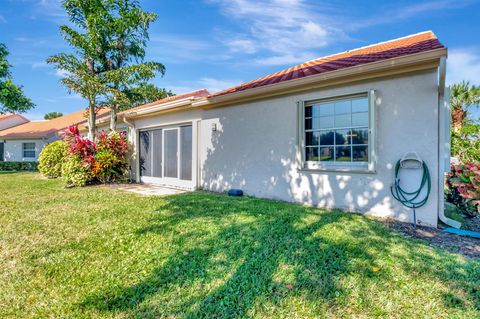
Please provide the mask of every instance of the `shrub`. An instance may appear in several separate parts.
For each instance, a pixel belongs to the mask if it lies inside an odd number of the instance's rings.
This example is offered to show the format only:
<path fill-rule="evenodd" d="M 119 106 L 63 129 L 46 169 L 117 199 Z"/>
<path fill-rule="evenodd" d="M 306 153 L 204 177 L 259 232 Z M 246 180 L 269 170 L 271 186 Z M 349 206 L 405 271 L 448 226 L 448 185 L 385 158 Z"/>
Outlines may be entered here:
<path fill-rule="evenodd" d="M 36 171 L 37 169 L 38 163 L 36 162 L 0 162 L 0 171 Z"/>
<path fill-rule="evenodd" d="M 128 166 L 127 154 L 128 152 L 128 144 L 126 140 L 125 134 L 116 132 L 102 132 L 98 138 L 98 144 L 93 143 L 88 139 L 81 136 L 77 127 L 73 126 L 66 130 L 64 139 L 67 145 L 68 151 L 68 161 L 63 165 L 62 172 L 68 185 L 79 186 L 84 186 L 88 182 L 95 180 L 105 183 L 115 182 L 124 178 L 127 172 Z"/>
<path fill-rule="evenodd" d="M 475 162 L 480 162 L 480 124 L 471 123 L 467 123 L 457 132 L 452 130 L 451 136 L 451 140 L 452 156 L 457 157 L 460 163 Z"/>
<path fill-rule="evenodd" d="M 38 168 L 41 174 L 49 178 L 57 178 L 61 176 L 62 171 L 62 167 L 64 160 L 67 155 L 67 146 L 65 142 L 60 140 L 49 144 L 44 147 L 39 156 L 39 161 Z"/>
<path fill-rule="evenodd" d="M 458 196 L 462 199 L 457 201 L 456 205 L 465 210 L 468 214 L 473 215 L 480 213 L 480 163 L 465 163 L 467 164 L 453 166 L 448 179 L 448 184 L 452 191 L 452 194 Z"/>
<path fill-rule="evenodd" d="M 103 132 L 98 136 L 98 141 L 93 172 L 95 176 L 100 182 L 105 183 L 115 182 L 124 178 L 127 172 L 128 165 L 127 154 L 128 145 L 124 133 L 112 132 L 109 133 Z"/>
<path fill-rule="evenodd" d="M 91 181 L 93 177 L 90 170 L 88 166 L 84 164 L 83 160 L 79 156 L 75 155 L 67 156 L 65 163 L 62 166 L 62 178 L 64 179 L 67 186 L 86 186 L 87 182 Z"/>

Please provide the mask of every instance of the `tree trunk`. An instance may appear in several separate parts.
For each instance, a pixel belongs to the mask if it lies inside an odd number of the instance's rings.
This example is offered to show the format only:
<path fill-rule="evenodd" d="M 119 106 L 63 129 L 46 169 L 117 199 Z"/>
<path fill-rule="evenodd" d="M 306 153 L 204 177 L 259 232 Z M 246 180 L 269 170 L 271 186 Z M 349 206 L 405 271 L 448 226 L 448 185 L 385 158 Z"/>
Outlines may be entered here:
<path fill-rule="evenodd" d="M 456 132 L 459 132 L 462 127 L 463 121 L 465 120 L 467 113 L 461 107 L 459 108 L 453 109 L 451 113 L 451 118 L 453 130 Z"/>
<path fill-rule="evenodd" d="M 95 107 L 94 103 L 91 102 L 89 106 L 89 114 L 88 123 L 89 129 L 88 138 L 93 142 L 95 142 L 96 134 L 96 118 Z"/>
<path fill-rule="evenodd" d="M 117 107 L 116 105 L 112 105 L 111 107 L 110 116 L 110 130 L 112 131 L 116 131 L 117 117 Z"/>

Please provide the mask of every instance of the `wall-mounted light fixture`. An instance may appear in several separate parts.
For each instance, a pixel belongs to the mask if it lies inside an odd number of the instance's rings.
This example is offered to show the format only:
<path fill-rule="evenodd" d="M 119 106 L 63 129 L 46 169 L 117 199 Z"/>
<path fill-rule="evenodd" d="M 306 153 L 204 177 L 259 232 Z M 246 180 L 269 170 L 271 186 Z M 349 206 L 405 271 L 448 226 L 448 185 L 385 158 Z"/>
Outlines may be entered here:
<path fill-rule="evenodd" d="M 215 131 L 213 132 L 217 131 L 217 127 L 216 123 L 212 123 L 211 126 L 212 131 Z"/>

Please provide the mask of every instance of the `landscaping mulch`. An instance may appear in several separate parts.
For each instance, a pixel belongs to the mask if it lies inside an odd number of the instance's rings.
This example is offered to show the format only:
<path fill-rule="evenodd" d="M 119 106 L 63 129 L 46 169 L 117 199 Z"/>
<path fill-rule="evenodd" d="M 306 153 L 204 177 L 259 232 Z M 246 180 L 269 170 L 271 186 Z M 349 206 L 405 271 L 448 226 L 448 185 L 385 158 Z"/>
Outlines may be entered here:
<path fill-rule="evenodd" d="M 421 226 L 414 227 L 412 224 L 399 222 L 394 220 L 389 219 L 384 221 L 386 225 L 395 230 L 400 231 L 403 235 L 407 237 L 421 239 L 427 241 L 430 246 L 438 247 L 447 250 L 451 252 L 458 253 L 471 258 L 480 258 L 480 239 L 456 235 L 457 234 L 446 233 L 439 229 Z"/>

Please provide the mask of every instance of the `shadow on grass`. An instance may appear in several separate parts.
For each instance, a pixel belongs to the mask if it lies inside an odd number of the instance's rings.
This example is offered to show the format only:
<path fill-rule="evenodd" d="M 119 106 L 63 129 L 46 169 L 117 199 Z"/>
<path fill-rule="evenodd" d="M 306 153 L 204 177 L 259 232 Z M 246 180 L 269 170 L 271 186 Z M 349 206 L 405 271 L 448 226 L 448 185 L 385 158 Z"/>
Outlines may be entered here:
<path fill-rule="evenodd" d="M 389 281 L 394 275 L 386 271 L 376 272 L 371 268 L 385 257 L 398 258 L 397 262 L 407 271 L 422 273 L 453 287 L 465 290 L 469 299 L 477 300 L 475 307 L 479 310 L 479 299 L 478 281 L 473 280 L 475 269 L 465 264 L 460 264 L 457 258 L 448 255 L 435 259 L 439 255 L 418 251 L 401 252 L 396 256 L 390 252 L 389 247 L 406 241 L 398 235 L 393 234 L 379 224 L 356 215 L 333 211 L 325 212 L 291 204 L 247 198 L 230 198 L 225 196 L 199 193 L 171 196 L 166 199 L 165 204 L 158 208 L 159 216 L 150 226 L 137 230 L 137 236 L 143 236 L 152 232 L 160 235 L 171 232 L 179 233 L 174 238 L 175 251 L 165 259 L 145 278 L 135 285 L 87 297 L 81 307 L 94 308 L 103 312 L 124 312 L 132 317 L 143 316 L 168 316 L 190 318 L 235 318 L 248 317 L 251 309 L 267 305 L 279 307 L 284 299 L 296 296 L 309 302 L 317 313 L 324 313 L 348 293 L 339 279 L 353 273 L 360 274 L 360 285 L 365 283 L 365 289 L 360 289 L 365 310 L 379 306 L 369 302 L 367 284 L 374 280 L 380 285 Z M 445 307 L 465 307 L 465 302 L 461 296 L 444 294 Z M 198 293 L 192 292 L 192 287 L 198 287 Z M 412 243 L 413 248 L 423 244 Z"/>

